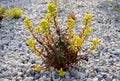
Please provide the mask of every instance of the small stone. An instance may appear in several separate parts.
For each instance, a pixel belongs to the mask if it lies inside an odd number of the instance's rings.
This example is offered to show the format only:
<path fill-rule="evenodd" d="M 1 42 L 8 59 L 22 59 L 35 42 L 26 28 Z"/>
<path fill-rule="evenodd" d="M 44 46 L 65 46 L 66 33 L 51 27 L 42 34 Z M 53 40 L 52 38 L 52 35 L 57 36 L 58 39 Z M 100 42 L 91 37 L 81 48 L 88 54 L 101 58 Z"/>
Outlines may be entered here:
<path fill-rule="evenodd" d="M 111 39 L 111 37 L 109 36 L 105 36 L 103 37 L 106 41 L 110 41 Z"/>
<path fill-rule="evenodd" d="M 76 78 L 72 77 L 70 78 L 73 80 Z"/>
<path fill-rule="evenodd" d="M 9 81 L 9 79 L 5 79 L 2 81 Z"/>
<path fill-rule="evenodd" d="M 19 44 L 18 47 L 21 48 L 22 46 L 22 44 Z"/>
<path fill-rule="evenodd" d="M 71 69 L 70 73 L 71 77 L 74 77 L 76 74 L 73 69 L 72 71 Z"/>
<path fill-rule="evenodd" d="M 80 70 L 78 71 L 83 73 L 87 70 L 89 70 L 82 67 L 81 67 L 78 69 Z"/>
<path fill-rule="evenodd" d="M 80 75 L 80 79 L 84 79 L 85 78 L 85 74 L 81 73 L 80 73 L 79 77 Z"/>
<path fill-rule="evenodd" d="M 2 70 L 0 70 L 0 75 L 2 72 Z"/>
<path fill-rule="evenodd" d="M 98 68 L 95 69 L 95 70 L 97 73 L 102 71 Z"/>
<path fill-rule="evenodd" d="M 7 71 L 8 70 L 7 67 L 2 67 L 3 72 L 4 71 Z"/>
<path fill-rule="evenodd" d="M 98 78 L 96 76 L 95 79 L 94 77 L 92 81 L 98 81 Z"/>
<path fill-rule="evenodd" d="M 50 76 L 49 71 L 45 71 L 44 73 L 46 76 Z"/>
<path fill-rule="evenodd" d="M 115 79 L 111 80 L 114 81 L 118 81 Z"/>
<path fill-rule="evenodd" d="M 108 51 L 108 49 L 110 48 L 105 48 L 103 49 L 103 53 L 109 52 Z"/>
<path fill-rule="evenodd" d="M 20 71 L 22 72 L 26 72 L 27 70 L 27 68 L 21 68 Z"/>
<path fill-rule="evenodd" d="M 47 10 L 43 10 L 45 11 L 41 11 L 41 13 L 47 13 Z"/>
<path fill-rule="evenodd" d="M 104 79 L 108 77 L 107 76 L 106 74 L 103 74 L 103 77 Z"/>
<path fill-rule="evenodd" d="M 92 79 L 91 78 L 87 78 L 87 80 L 85 81 L 92 81 Z"/>
<path fill-rule="evenodd" d="M 100 80 L 103 81 L 107 81 L 104 79 Z"/>
<path fill-rule="evenodd" d="M 34 70 L 31 70 L 30 73 L 33 77 L 36 73 Z"/>
<path fill-rule="evenodd" d="M 63 79 L 63 81 L 73 81 L 75 79 L 69 79 L 71 78 L 67 79 Z"/>
<path fill-rule="evenodd" d="M 58 79 L 59 77 L 56 73 L 54 76 L 55 79 Z"/>
<path fill-rule="evenodd" d="M 84 58 L 82 59 L 86 61 L 88 62 L 88 60 L 89 62 L 88 57 L 86 57 Z"/>
<path fill-rule="evenodd" d="M 33 81 L 33 77 L 25 77 L 26 78 L 22 80 L 24 81 Z"/>
<path fill-rule="evenodd" d="M 4 72 L 2 73 L 4 77 L 8 77 L 11 76 L 11 72 L 7 71 L 9 72 Z"/>
<path fill-rule="evenodd" d="M 14 77 L 19 74 L 17 72 L 13 72 L 12 75 Z"/>
<path fill-rule="evenodd" d="M 73 81 L 78 81 L 74 79 Z"/>
<path fill-rule="evenodd" d="M 60 81 L 60 78 L 54 79 L 53 77 L 51 81 Z"/>
<path fill-rule="evenodd" d="M 31 60 L 31 63 L 34 64 L 36 63 L 35 60 Z"/>
<path fill-rule="evenodd" d="M 40 74 L 38 73 L 36 73 L 34 77 L 34 80 L 36 80 L 40 78 Z"/>
<path fill-rule="evenodd" d="M 0 74 L 0 78 L 3 78 L 5 76 L 2 74 Z"/>
<path fill-rule="evenodd" d="M 120 52 L 117 52 L 113 54 L 116 55 L 114 56 L 120 57 Z"/>
<path fill-rule="evenodd" d="M 69 76 L 65 76 L 66 79 L 70 79 L 70 77 Z"/>

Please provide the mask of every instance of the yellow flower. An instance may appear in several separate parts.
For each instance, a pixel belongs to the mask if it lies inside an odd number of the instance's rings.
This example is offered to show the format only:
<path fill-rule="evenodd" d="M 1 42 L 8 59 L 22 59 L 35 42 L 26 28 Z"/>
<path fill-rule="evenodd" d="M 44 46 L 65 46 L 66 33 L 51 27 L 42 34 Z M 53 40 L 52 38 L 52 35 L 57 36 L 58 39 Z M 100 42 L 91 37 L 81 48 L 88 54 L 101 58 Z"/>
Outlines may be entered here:
<path fill-rule="evenodd" d="M 94 50 L 98 47 L 95 45 L 91 46 L 90 47 L 91 50 Z"/>
<path fill-rule="evenodd" d="M 93 30 L 89 27 L 87 27 L 84 33 L 84 36 L 88 37 L 89 36 L 92 34 Z"/>
<path fill-rule="evenodd" d="M 89 27 L 85 30 L 87 30 L 87 32 L 91 34 L 93 32 L 91 28 Z"/>
<path fill-rule="evenodd" d="M 100 45 L 100 42 L 98 38 L 96 38 L 92 40 L 92 43 L 95 45 Z"/>
<path fill-rule="evenodd" d="M 61 76 L 65 76 L 66 72 L 62 70 L 64 69 L 60 68 L 60 70 L 58 70 L 58 75 Z"/>
<path fill-rule="evenodd" d="M 70 49 L 74 52 L 76 53 L 78 50 L 77 46 L 73 45 L 72 45 Z"/>
<path fill-rule="evenodd" d="M 30 30 L 30 27 L 34 26 L 33 25 L 33 23 L 29 20 L 31 19 L 25 18 L 24 23 L 28 30 Z"/>
<path fill-rule="evenodd" d="M 42 67 L 38 65 L 35 65 L 34 68 L 35 71 L 40 72 L 42 69 Z"/>
<path fill-rule="evenodd" d="M 41 27 L 43 32 L 44 32 L 48 29 L 50 28 L 48 21 L 44 19 L 43 18 L 40 22 Z"/>
<path fill-rule="evenodd" d="M 28 41 L 28 45 L 29 45 L 31 50 L 35 50 L 34 49 L 36 43 L 31 37 Z"/>
<path fill-rule="evenodd" d="M 74 39 L 74 45 L 77 46 L 81 46 L 82 44 L 82 40 L 79 36 L 75 36 Z"/>
<path fill-rule="evenodd" d="M 93 50 L 97 49 L 97 46 L 101 44 L 100 43 L 99 39 L 96 38 L 92 40 L 93 41 L 89 43 L 91 43 L 90 49 Z"/>
<path fill-rule="evenodd" d="M 72 19 L 68 19 L 67 26 L 71 29 L 73 29 L 75 27 L 74 24 L 75 21 Z"/>
<path fill-rule="evenodd" d="M 51 13 L 47 13 L 45 16 L 46 18 L 50 18 L 51 17 Z"/>
<path fill-rule="evenodd" d="M 38 34 L 39 33 L 42 31 L 39 25 L 35 28 L 35 30 Z"/>
<path fill-rule="evenodd" d="M 84 18 L 82 19 L 85 21 L 86 23 L 86 21 L 90 23 L 92 20 L 92 15 L 90 14 L 85 14 Z"/>
<path fill-rule="evenodd" d="M 49 13 L 53 13 L 56 12 L 57 9 L 55 4 L 52 3 L 48 3 L 47 8 L 48 6 L 48 11 Z"/>

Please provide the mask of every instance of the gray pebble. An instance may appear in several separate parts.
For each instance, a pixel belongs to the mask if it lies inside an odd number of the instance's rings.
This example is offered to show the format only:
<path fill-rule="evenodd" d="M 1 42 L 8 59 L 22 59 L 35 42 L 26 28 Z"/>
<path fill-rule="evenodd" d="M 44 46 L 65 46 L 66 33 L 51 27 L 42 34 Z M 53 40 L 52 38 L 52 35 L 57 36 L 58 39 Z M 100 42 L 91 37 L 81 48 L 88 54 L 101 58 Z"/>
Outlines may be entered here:
<path fill-rule="evenodd" d="M 87 80 L 85 81 L 92 81 L 92 79 L 91 78 L 87 78 Z"/>
<path fill-rule="evenodd" d="M 2 81 L 9 81 L 9 79 L 5 79 Z"/>

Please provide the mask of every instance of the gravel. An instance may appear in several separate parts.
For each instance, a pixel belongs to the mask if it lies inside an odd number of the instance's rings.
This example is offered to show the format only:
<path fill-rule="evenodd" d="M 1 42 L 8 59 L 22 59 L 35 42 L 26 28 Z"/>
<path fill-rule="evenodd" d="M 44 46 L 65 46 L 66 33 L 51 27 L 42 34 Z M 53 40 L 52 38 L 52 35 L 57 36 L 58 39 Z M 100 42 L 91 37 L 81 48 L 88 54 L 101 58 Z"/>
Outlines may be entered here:
<path fill-rule="evenodd" d="M 34 52 L 32 52 L 29 48 L 27 44 L 27 39 L 30 37 L 23 23 L 24 18 L 28 17 L 32 20 L 35 26 L 39 24 L 39 21 L 43 18 L 45 13 L 47 12 L 46 7 L 46 3 L 41 0 L 0 0 L 0 6 L 4 6 L 4 5 L 9 9 L 13 8 L 14 7 L 22 8 L 24 10 L 24 14 L 22 18 L 18 19 L 3 19 L 2 24 L 0 28 L 0 81 L 120 81 L 120 15 L 116 12 L 114 10 L 110 9 L 110 3 L 117 5 L 120 1 L 118 0 L 114 0 L 114 2 L 111 1 L 113 0 L 73 0 L 75 1 L 69 0 L 64 0 L 59 7 L 59 17 L 62 24 L 61 23 L 62 28 L 65 24 L 64 23 L 66 20 L 66 16 L 69 12 L 74 11 L 76 14 L 77 19 L 76 22 L 76 31 L 80 30 L 82 25 L 80 25 L 82 21 L 83 15 L 86 13 L 91 13 L 93 16 L 92 28 L 94 31 L 92 37 L 88 40 L 92 40 L 92 38 L 94 38 L 98 37 L 101 41 L 101 45 L 98 50 L 94 52 L 91 56 L 80 61 L 80 67 L 70 67 L 67 71 L 65 76 L 63 77 L 58 76 L 56 70 L 53 70 L 49 71 L 45 70 L 40 72 L 36 72 L 32 70 L 32 66 L 35 64 L 40 64 L 41 60 L 35 56 Z M 118 21 L 114 20 L 117 16 Z"/>

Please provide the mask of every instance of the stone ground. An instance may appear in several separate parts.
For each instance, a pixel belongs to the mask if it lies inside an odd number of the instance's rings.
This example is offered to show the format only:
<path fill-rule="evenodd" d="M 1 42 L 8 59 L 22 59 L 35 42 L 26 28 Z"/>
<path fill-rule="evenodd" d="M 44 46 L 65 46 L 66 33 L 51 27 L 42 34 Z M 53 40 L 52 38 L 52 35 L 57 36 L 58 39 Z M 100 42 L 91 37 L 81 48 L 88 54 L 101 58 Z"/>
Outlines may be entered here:
<path fill-rule="evenodd" d="M 41 0 L 0 0 L 0 6 L 4 6 L 4 5 L 9 9 L 16 7 L 20 8 L 24 10 L 24 14 L 22 18 L 18 19 L 5 19 L 2 21 L 2 25 L 0 29 L 0 77 L 0 81 L 120 81 L 120 16 L 118 13 L 111 9 L 110 4 L 111 3 L 114 5 L 120 4 L 118 0 L 110 1 L 112 0 L 73 0 L 75 1 L 68 0 L 64 0 L 59 7 L 59 12 L 60 12 L 58 17 L 61 18 L 62 23 L 61 26 L 64 26 L 64 21 L 66 21 L 66 16 L 69 12 L 73 11 L 76 13 L 77 21 L 75 25 L 77 26 L 75 31 L 79 31 L 81 28 L 81 24 L 83 16 L 87 13 L 91 13 L 93 16 L 92 29 L 94 30 L 91 38 L 93 38 L 98 37 L 101 41 L 101 46 L 100 46 L 98 51 L 94 52 L 94 54 L 87 59 L 90 61 L 81 60 L 80 63 L 80 67 L 76 68 L 75 67 L 71 68 L 69 68 L 65 77 L 59 77 L 56 72 L 57 71 L 43 71 L 39 73 L 32 70 L 32 66 L 35 64 L 39 64 L 41 63 L 40 59 L 35 56 L 34 54 L 35 53 L 30 51 L 28 46 L 27 43 L 27 39 L 30 37 L 23 23 L 24 18 L 28 17 L 32 20 L 35 26 L 39 24 L 39 22 L 44 16 L 44 15 L 47 11 L 46 7 L 46 3 Z"/>

